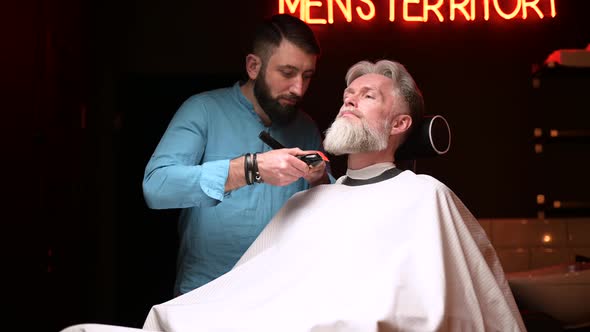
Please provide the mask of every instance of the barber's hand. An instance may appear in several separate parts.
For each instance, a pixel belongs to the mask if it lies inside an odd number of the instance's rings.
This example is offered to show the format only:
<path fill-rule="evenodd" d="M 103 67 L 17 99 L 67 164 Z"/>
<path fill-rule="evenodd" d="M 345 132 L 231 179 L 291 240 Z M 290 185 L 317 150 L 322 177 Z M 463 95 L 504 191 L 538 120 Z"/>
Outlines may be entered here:
<path fill-rule="evenodd" d="M 304 178 L 313 186 L 330 182 L 326 170 L 326 164 L 324 160 L 321 163 L 315 166 L 308 166 L 308 171 Z M 303 151 L 303 155 L 316 153 L 319 151 Z"/>
<path fill-rule="evenodd" d="M 262 179 L 265 183 L 277 186 L 283 186 L 288 185 L 303 177 L 308 176 L 310 169 L 306 163 L 295 156 L 307 154 L 299 148 L 291 148 L 289 149 L 279 149 L 257 154 L 257 163 L 259 172 Z M 314 178 L 319 176 L 314 174 Z"/>

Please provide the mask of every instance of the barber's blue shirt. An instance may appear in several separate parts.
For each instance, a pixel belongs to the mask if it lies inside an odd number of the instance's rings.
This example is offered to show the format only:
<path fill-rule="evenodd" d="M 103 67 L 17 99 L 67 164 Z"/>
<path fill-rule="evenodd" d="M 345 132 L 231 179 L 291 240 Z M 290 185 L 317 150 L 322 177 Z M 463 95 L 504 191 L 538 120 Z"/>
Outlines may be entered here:
<path fill-rule="evenodd" d="M 243 187 L 227 193 L 223 193 L 228 174 L 230 160 L 248 153 L 263 152 L 271 149 L 257 137 L 263 129 L 286 147 L 298 147 L 304 150 L 322 150 L 320 133 L 311 118 L 301 111 L 290 125 L 279 127 L 274 125 L 265 127 L 251 104 L 241 92 L 237 82 L 233 87 L 210 91 L 195 95 L 185 101 L 174 116 L 146 167 L 143 183 L 144 196 L 148 206 L 155 209 L 182 208 L 179 227 L 180 244 L 175 292 L 185 293 L 202 285 L 230 270 L 272 217 L 293 194 L 309 187 L 307 181 L 301 179 L 287 186 L 274 186 L 262 183 Z"/>

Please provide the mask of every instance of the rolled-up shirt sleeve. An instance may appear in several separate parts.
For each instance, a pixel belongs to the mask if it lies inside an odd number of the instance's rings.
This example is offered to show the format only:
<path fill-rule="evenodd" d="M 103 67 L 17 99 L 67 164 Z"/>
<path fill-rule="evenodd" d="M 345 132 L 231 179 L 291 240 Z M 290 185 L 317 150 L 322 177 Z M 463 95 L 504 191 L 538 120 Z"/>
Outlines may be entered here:
<path fill-rule="evenodd" d="M 217 160 L 219 161 L 214 161 L 203 164 L 203 170 L 200 183 L 201 189 L 206 195 L 218 201 L 222 201 L 224 196 L 225 186 L 228 177 L 229 169 L 229 160 Z"/>
<path fill-rule="evenodd" d="M 210 161 L 200 164 L 207 141 L 207 115 L 203 106 L 196 100 L 189 99 L 179 109 L 171 121 L 149 161 L 146 167 L 143 180 L 143 190 L 145 201 L 150 208 L 159 209 L 213 206 L 223 200 L 225 184 L 228 176 L 230 159 L 226 159 Z"/>

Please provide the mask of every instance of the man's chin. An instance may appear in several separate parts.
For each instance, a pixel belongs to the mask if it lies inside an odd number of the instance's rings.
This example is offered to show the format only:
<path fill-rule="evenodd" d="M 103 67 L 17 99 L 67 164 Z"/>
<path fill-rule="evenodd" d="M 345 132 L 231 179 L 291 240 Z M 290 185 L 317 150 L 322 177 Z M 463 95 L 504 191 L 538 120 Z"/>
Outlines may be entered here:
<path fill-rule="evenodd" d="M 280 98 L 279 103 L 283 108 L 293 108 L 297 107 L 298 103 L 299 102 L 285 99 L 281 99 Z"/>
<path fill-rule="evenodd" d="M 352 113 L 343 113 L 337 118 L 345 121 L 351 121 L 355 120 L 355 119 L 360 121 L 360 118 L 354 114 Z"/>

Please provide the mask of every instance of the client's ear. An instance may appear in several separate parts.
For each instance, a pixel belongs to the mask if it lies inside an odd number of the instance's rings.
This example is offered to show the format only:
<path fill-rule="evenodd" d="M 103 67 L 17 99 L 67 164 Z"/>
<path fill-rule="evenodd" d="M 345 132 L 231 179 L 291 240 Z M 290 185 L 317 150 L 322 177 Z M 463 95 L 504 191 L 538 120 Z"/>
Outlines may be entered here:
<path fill-rule="evenodd" d="M 398 135 L 402 133 L 403 133 L 409 129 L 412 123 L 412 119 L 410 115 L 406 114 L 399 114 L 393 120 L 390 134 L 393 135 Z"/>
<path fill-rule="evenodd" d="M 260 57 L 254 54 L 248 54 L 246 57 L 246 70 L 248 75 L 251 80 L 255 80 L 258 76 L 260 71 L 262 62 Z"/>

